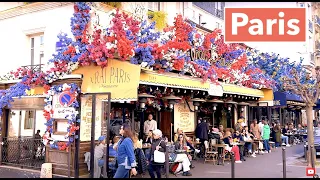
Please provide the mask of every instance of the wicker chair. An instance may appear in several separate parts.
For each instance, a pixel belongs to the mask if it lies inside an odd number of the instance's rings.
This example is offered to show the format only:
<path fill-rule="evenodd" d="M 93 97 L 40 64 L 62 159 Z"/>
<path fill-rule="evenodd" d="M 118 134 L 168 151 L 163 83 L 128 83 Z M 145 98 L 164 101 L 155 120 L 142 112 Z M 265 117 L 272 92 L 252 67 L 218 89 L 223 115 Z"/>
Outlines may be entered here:
<path fill-rule="evenodd" d="M 207 141 L 204 142 L 205 147 L 205 151 L 204 162 L 205 163 L 209 161 L 209 162 L 213 162 L 214 166 L 217 161 L 218 156 L 218 152 L 213 150 L 211 146 L 209 146 L 209 142 Z"/>

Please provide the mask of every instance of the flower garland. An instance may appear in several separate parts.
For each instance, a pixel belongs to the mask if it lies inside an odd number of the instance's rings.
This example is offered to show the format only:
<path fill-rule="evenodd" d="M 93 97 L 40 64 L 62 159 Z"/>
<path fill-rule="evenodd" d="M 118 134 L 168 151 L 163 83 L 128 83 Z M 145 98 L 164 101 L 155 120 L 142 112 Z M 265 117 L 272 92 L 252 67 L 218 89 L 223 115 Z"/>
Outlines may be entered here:
<path fill-rule="evenodd" d="M 66 150 L 67 152 L 69 146 L 74 140 L 78 138 L 78 137 L 75 133 L 79 128 L 80 127 L 75 124 L 80 123 L 80 119 L 77 119 L 78 113 L 77 108 L 79 108 L 79 104 L 77 100 L 78 94 L 79 92 L 80 94 L 80 89 L 75 83 L 67 84 L 66 83 L 62 85 L 56 85 L 51 87 L 47 87 L 49 88 L 46 93 L 44 112 L 44 116 L 47 121 L 45 124 L 47 126 L 46 130 L 46 134 L 43 137 L 44 143 L 45 145 L 49 143 L 48 139 L 50 134 L 54 133 L 52 128 L 54 121 L 53 114 L 53 110 L 52 103 L 54 95 L 61 94 L 59 93 L 65 92 L 69 93 L 72 97 L 73 101 L 69 106 L 75 109 L 74 113 L 69 114 L 64 117 L 68 120 L 68 124 L 67 133 L 64 138 L 69 140 L 66 142 L 62 142 L 54 141 L 50 143 L 50 148 L 61 150 Z M 66 103 L 64 107 L 67 107 Z"/>

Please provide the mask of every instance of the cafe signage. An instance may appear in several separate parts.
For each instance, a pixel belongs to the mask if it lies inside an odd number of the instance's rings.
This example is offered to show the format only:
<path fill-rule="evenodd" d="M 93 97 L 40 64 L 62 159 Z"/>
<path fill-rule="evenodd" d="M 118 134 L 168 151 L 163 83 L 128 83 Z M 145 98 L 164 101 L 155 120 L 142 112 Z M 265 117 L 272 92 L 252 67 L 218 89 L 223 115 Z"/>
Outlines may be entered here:
<path fill-rule="evenodd" d="M 194 132 L 195 128 L 195 121 L 194 112 L 191 112 L 187 104 L 183 103 L 178 103 L 180 104 L 175 104 L 174 109 L 174 130 L 176 133 L 177 128 L 181 129 L 185 132 Z M 190 104 L 189 102 L 190 108 L 194 108 L 191 102 Z"/>
<path fill-rule="evenodd" d="M 199 60 L 203 60 L 208 62 L 212 65 L 216 64 L 225 67 L 229 67 L 231 66 L 233 62 L 232 61 L 228 61 L 228 63 L 224 58 L 218 59 L 217 55 L 214 49 L 204 50 L 197 49 L 193 48 L 191 48 L 188 53 L 188 54 L 191 59 L 191 61 Z"/>
<path fill-rule="evenodd" d="M 138 92 L 137 91 L 139 83 L 140 73 L 140 66 L 132 64 L 128 62 L 114 59 L 108 59 L 108 66 L 104 68 L 97 66 L 93 65 L 81 67 L 73 72 L 72 74 L 83 74 L 83 81 L 81 87 L 82 93 L 92 93 L 111 92 L 111 100 L 136 100 Z"/>

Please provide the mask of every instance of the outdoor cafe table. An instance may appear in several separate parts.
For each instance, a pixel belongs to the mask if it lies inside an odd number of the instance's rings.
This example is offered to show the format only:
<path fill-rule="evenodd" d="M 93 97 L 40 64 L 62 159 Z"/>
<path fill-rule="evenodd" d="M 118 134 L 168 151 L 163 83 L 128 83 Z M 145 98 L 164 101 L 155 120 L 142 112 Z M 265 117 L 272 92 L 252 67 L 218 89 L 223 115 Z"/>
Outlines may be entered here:
<path fill-rule="evenodd" d="M 221 161 L 223 166 L 224 164 L 225 153 L 224 149 L 226 145 L 224 144 L 214 144 L 213 147 L 217 148 L 218 154 L 218 164 L 219 166 Z"/>

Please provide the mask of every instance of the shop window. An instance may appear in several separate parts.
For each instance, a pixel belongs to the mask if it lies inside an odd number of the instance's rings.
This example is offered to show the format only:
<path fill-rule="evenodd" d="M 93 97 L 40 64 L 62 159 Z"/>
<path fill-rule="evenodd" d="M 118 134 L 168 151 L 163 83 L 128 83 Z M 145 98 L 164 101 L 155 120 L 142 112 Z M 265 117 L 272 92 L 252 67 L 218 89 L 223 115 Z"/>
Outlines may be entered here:
<path fill-rule="evenodd" d="M 24 129 L 26 130 L 33 129 L 34 121 L 34 111 L 26 111 L 25 115 L 24 124 Z"/>
<path fill-rule="evenodd" d="M 67 132 L 67 128 L 69 127 L 68 120 L 66 119 L 55 119 L 53 125 L 53 134 L 56 135 L 65 135 Z"/>

